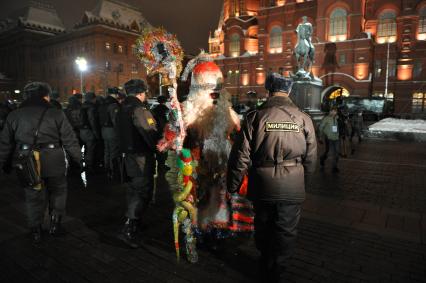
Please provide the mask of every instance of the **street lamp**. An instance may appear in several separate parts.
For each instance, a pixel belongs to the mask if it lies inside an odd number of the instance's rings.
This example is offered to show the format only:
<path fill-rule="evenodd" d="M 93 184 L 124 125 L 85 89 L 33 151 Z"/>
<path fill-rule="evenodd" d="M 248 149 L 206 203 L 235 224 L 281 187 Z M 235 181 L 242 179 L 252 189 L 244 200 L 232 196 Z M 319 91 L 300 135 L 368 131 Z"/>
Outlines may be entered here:
<path fill-rule="evenodd" d="M 87 62 L 85 58 L 83 57 L 77 57 L 75 61 L 80 71 L 81 92 L 83 93 L 83 72 L 87 70 Z"/>

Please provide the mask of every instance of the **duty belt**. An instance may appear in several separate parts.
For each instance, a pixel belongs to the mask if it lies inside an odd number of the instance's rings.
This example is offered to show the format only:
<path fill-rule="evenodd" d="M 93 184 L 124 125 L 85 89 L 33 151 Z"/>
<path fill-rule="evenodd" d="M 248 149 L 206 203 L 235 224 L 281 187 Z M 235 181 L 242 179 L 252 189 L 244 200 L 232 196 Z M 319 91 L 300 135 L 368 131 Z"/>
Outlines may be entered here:
<path fill-rule="evenodd" d="M 282 161 L 266 160 L 261 162 L 257 164 L 254 164 L 254 167 L 273 167 L 277 166 L 282 167 L 292 167 L 297 166 L 302 164 L 302 159 L 300 158 L 293 158 L 295 159 L 280 160 Z"/>
<path fill-rule="evenodd" d="M 37 144 L 33 146 L 32 146 L 28 144 L 21 144 L 16 147 L 20 150 L 28 150 L 32 148 L 35 149 L 51 149 L 60 148 L 61 146 L 61 144 L 59 143 L 44 143 L 42 144 Z"/>

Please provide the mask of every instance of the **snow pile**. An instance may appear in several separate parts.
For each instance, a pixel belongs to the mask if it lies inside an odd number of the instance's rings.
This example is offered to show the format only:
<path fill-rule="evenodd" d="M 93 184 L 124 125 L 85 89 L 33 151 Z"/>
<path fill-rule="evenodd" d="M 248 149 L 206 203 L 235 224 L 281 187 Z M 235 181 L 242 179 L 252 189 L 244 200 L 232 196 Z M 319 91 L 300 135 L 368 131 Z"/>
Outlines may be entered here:
<path fill-rule="evenodd" d="M 393 132 L 414 133 L 426 133 L 426 120 L 408 120 L 391 118 L 387 118 L 380 121 L 369 126 L 369 131 L 380 132 Z"/>

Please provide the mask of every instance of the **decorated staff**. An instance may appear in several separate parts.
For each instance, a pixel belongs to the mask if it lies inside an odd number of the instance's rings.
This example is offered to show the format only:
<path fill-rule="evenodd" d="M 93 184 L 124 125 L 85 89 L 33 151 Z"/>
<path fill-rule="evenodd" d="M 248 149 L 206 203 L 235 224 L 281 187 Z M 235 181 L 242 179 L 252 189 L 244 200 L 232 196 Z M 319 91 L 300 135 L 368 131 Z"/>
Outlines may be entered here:
<path fill-rule="evenodd" d="M 192 160 L 190 151 L 186 150 L 182 150 L 184 138 L 186 134 L 180 104 L 177 98 L 177 77 L 182 70 L 183 51 L 178 41 L 175 36 L 168 33 L 162 28 L 156 29 L 146 29 L 137 41 L 138 54 L 140 59 L 146 67 L 148 74 L 153 74 L 158 73 L 166 77 L 172 82 L 172 86 L 168 89 L 170 98 L 171 112 L 169 123 L 165 127 L 164 136 L 158 144 L 157 148 L 160 152 L 171 149 L 176 151 L 178 158 L 178 169 L 179 167 L 178 180 L 179 187 L 173 194 L 173 198 L 175 202 L 175 208 L 173 214 L 173 224 L 177 261 L 180 257 L 179 230 L 180 226 L 185 234 L 186 249 L 186 253 L 188 261 L 193 262 L 198 262 L 198 257 L 196 250 L 196 240 L 193 232 L 193 228 L 197 223 L 197 211 L 195 207 L 195 189 L 194 180 L 196 176 L 195 170 L 197 163 Z"/>

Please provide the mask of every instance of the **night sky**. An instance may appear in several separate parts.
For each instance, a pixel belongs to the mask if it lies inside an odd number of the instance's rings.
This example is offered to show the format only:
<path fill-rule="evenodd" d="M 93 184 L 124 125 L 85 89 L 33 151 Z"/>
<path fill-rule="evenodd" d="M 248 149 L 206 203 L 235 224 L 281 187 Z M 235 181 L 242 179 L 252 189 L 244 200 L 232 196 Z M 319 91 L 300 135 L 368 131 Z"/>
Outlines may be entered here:
<path fill-rule="evenodd" d="M 208 39 L 209 31 L 213 31 L 217 26 L 219 19 L 222 2 L 222 0 L 120 0 L 140 8 L 145 18 L 154 26 L 163 26 L 170 32 L 175 33 L 182 44 L 186 53 L 197 54 L 200 48 L 208 50 Z M 49 0 L 55 6 L 59 15 L 67 28 L 72 28 L 76 22 L 80 21 L 84 11 L 90 11 L 95 7 L 97 0 Z M 20 8 L 25 7 L 29 0 L 0 0 L 0 19 L 4 19 L 13 11 Z"/>

